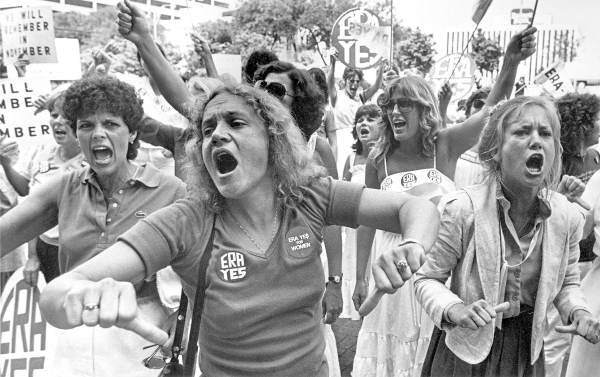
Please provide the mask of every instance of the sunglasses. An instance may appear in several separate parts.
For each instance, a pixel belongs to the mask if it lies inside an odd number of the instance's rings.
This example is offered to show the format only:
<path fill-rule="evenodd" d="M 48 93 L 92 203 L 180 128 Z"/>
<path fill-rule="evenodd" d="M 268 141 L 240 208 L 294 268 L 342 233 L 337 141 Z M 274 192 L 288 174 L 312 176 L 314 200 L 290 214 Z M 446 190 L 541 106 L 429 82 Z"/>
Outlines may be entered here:
<path fill-rule="evenodd" d="M 475 99 L 472 104 L 472 108 L 479 109 L 480 109 L 485 105 L 485 101 L 484 101 L 480 99 Z"/>
<path fill-rule="evenodd" d="M 418 102 L 414 101 L 410 99 L 403 98 L 403 99 L 394 100 L 390 100 L 388 103 L 381 106 L 384 111 L 389 113 L 393 111 L 397 107 L 399 111 L 403 112 L 407 112 L 411 111 L 416 108 L 417 108 Z"/>
<path fill-rule="evenodd" d="M 263 80 L 258 80 L 256 86 L 263 90 L 267 91 L 268 93 L 281 100 L 287 95 L 289 95 L 286 88 L 283 84 L 275 82 L 267 82 Z"/>

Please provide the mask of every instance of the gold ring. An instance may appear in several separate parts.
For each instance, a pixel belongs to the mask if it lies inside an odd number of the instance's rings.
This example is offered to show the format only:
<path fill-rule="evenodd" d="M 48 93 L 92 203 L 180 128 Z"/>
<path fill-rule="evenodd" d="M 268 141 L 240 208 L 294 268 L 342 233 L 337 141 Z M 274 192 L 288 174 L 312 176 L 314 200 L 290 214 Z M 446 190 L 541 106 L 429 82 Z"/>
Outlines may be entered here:
<path fill-rule="evenodd" d="M 92 311 L 100 308 L 100 304 L 95 304 L 93 305 L 84 305 L 83 310 L 86 311 Z"/>

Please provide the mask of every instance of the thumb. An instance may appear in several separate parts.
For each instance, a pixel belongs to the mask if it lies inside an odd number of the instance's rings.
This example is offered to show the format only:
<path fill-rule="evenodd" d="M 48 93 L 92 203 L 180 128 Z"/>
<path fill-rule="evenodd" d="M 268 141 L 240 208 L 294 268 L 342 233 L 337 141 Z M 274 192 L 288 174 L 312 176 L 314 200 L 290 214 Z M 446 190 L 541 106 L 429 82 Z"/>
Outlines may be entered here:
<path fill-rule="evenodd" d="M 133 17 L 140 16 L 138 17 L 143 17 L 144 15 L 142 11 L 136 6 L 135 6 L 128 0 L 124 0 L 124 3 L 127 8 L 129 8 L 129 11 Z"/>
<path fill-rule="evenodd" d="M 576 334 L 577 332 L 577 327 L 575 323 L 571 323 L 571 324 L 566 326 L 564 325 L 560 325 L 555 327 L 556 332 L 561 333 L 565 333 Z"/>
<path fill-rule="evenodd" d="M 134 332 L 152 343 L 157 344 L 163 346 L 167 345 L 169 339 L 169 335 L 163 330 L 149 322 L 142 319 L 137 315 L 134 319 L 126 323 L 120 327 Z"/>
<path fill-rule="evenodd" d="M 510 303 L 508 302 L 504 302 L 500 304 L 499 304 L 494 307 L 494 311 L 497 313 L 501 312 L 505 312 L 509 310 L 510 308 Z"/>

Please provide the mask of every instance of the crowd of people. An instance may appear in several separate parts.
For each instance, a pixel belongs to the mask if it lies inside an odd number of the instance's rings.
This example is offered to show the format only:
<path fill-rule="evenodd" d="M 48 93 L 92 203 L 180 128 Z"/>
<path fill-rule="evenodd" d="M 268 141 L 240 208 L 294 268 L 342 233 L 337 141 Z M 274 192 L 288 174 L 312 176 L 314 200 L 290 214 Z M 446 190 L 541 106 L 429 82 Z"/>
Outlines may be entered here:
<path fill-rule="evenodd" d="M 600 301 L 594 293 L 600 282 L 600 211 L 599 98 L 593 94 L 571 93 L 557 99 L 519 95 L 512 97 L 518 65 L 536 51 L 536 28 L 528 26 L 508 42 L 501 68 L 492 87 L 475 90 L 465 102 L 466 120 L 454 124 L 446 114 L 453 91 L 445 84 L 438 94 L 423 77 L 382 61 L 372 84 L 367 83 L 362 70 L 346 67 L 339 82 L 336 78 L 337 54 L 333 52 L 327 72 L 319 68 L 303 69 L 264 50 L 253 51 L 244 64 L 241 83 L 218 73 L 207 42 L 193 35 L 195 49 L 205 63 L 207 76 L 183 80 L 171 66 L 140 9 L 127 1 L 118 4 L 118 32 L 135 46 L 146 77 L 134 82 L 113 72 L 105 59 L 98 58 L 83 78 L 58 88 L 39 102 L 40 109 L 48 110 L 54 140 L 17 159 L 17 143 L 0 138 L 0 251 L 3 286 L 11 272 L 24 265 L 23 280 L 35 287 L 41 272 L 47 284 L 39 299 L 43 317 L 59 331 L 49 376 L 156 376 L 173 348 L 179 306 L 189 299 L 187 332 L 198 330 L 197 376 L 340 376 L 335 337 L 329 325 L 341 317 L 360 322 L 352 373 L 353 377 L 454 376 L 592 376 L 600 365 Z M 202 317 L 192 318 L 198 304 Z"/>

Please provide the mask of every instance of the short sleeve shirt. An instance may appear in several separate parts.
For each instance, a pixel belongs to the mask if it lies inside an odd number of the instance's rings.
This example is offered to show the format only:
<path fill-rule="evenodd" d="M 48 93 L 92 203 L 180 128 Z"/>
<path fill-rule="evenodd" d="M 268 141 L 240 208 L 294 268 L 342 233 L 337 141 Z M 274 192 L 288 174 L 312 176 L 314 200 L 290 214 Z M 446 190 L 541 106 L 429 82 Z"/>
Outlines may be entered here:
<path fill-rule="evenodd" d="M 327 224 L 355 226 L 359 202 L 362 189 L 360 185 L 324 178 L 302 188 L 303 200 L 294 207 L 285 207 L 281 224 L 267 252 L 261 256 L 252 252 L 248 241 L 226 214 L 214 215 L 200 203 L 186 199 L 160 211 L 141 222 L 120 238 L 136 250 L 144 262 L 147 276 L 170 263 L 186 284 L 195 288 L 197 281 L 197 266 L 211 231 L 214 217 L 214 239 L 207 271 L 206 293 L 200 333 L 200 369 L 209 376 L 327 376 L 327 368 L 324 359 L 324 338 L 320 327 L 322 314 L 321 299 L 324 290 L 322 265 L 320 260 L 322 229 Z"/>
<path fill-rule="evenodd" d="M 70 270 L 95 256 L 113 244 L 119 236 L 139 221 L 157 210 L 166 206 L 185 196 L 185 185 L 177 178 L 163 174 L 150 165 L 140 165 L 132 177 L 110 198 L 106 200 L 93 171 L 88 167 L 66 174 L 63 178 L 62 190 L 57 199 L 58 221 L 60 225 L 59 252 L 59 264 L 61 273 Z"/>

